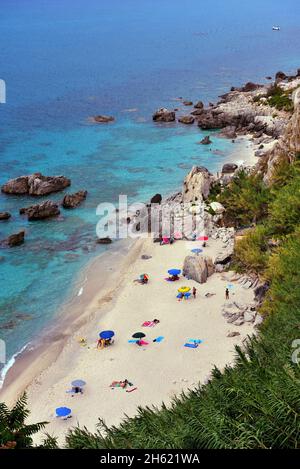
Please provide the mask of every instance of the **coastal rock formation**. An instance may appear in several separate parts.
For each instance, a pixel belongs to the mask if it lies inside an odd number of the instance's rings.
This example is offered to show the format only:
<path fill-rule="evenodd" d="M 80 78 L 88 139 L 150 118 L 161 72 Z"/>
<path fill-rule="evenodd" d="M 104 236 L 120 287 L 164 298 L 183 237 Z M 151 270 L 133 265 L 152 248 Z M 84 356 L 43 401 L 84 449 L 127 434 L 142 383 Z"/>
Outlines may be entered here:
<path fill-rule="evenodd" d="M 10 180 L 2 186 L 1 191 L 6 194 L 23 195 L 29 195 L 38 196 L 47 195 L 51 193 L 61 191 L 67 187 L 71 185 L 71 180 L 61 175 L 59 176 L 44 176 L 40 173 L 35 173 L 28 176 L 21 176 L 17 178 Z"/>
<path fill-rule="evenodd" d="M 184 181 L 183 186 L 182 198 L 184 203 L 191 202 L 199 202 L 208 197 L 212 183 L 214 179 L 213 175 L 204 167 L 194 166 L 190 172 L 189 172 Z"/>
<path fill-rule="evenodd" d="M 208 277 L 214 273 L 214 267 L 213 262 L 211 258 L 207 256 L 186 256 L 184 263 L 182 272 L 184 277 L 191 279 L 199 283 L 205 283 Z"/>
<path fill-rule="evenodd" d="M 20 209 L 20 214 L 23 215 L 23 214 L 27 215 L 28 219 L 28 220 L 32 221 L 36 220 L 40 220 L 57 216 L 60 214 L 60 211 L 57 204 L 49 200 L 47 200 L 39 204 L 33 205 L 29 207 Z"/>
<path fill-rule="evenodd" d="M 73 194 L 66 194 L 63 200 L 62 204 L 65 209 L 72 209 L 78 206 L 85 200 L 87 195 L 87 191 L 81 190 L 83 191 L 79 191 Z"/>
<path fill-rule="evenodd" d="M 187 116 L 183 116 L 178 119 L 178 122 L 185 124 L 193 124 L 195 120 L 195 118 L 191 115 L 185 115 Z"/>
<path fill-rule="evenodd" d="M 8 220 L 11 216 L 12 215 L 8 212 L 0 212 L 0 221 L 4 220 Z"/>
<path fill-rule="evenodd" d="M 195 109 L 200 109 L 200 110 L 204 108 L 204 105 L 202 101 L 198 101 L 194 106 Z"/>
<path fill-rule="evenodd" d="M 227 163 L 223 165 L 222 170 L 222 174 L 231 174 L 235 172 L 238 168 L 238 167 L 239 166 L 234 163 Z"/>
<path fill-rule="evenodd" d="M 25 231 L 23 230 L 19 232 L 11 235 L 9 236 L 4 240 L 0 242 L 0 245 L 3 247 L 13 247 L 18 246 L 24 243 L 25 235 Z"/>
<path fill-rule="evenodd" d="M 107 123 L 112 122 L 116 119 L 113 116 L 99 115 L 95 116 L 94 115 L 93 120 L 97 123 Z"/>
<path fill-rule="evenodd" d="M 192 114 L 190 115 L 196 116 L 197 118 L 197 116 L 202 114 L 203 112 L 203 108 L 198 108 L 200 109 L 196 109 L 190 113 Z"/>
<path fill-rule="evenodd" d="M 162 200 L 162 198 L 161 194 L 156 194 L 151 198 L 150 203 L 151 204 L 160 204 Z"/>
<path fill-rule="evenodd" d="M 171 111 L 165 108 L 162 108 L 158 110 L 153 114 L 153 121 L 158 122 L 171 122 L 175 121 L 175 112 L 173 111 Z"/>
<path fill-rule="evenodd" d="M 200 144 L 204 145 L 208 145 L 212 143 L 212 140 L 211 142 L 210 136 L 205 136 L 200 142 Z"/>

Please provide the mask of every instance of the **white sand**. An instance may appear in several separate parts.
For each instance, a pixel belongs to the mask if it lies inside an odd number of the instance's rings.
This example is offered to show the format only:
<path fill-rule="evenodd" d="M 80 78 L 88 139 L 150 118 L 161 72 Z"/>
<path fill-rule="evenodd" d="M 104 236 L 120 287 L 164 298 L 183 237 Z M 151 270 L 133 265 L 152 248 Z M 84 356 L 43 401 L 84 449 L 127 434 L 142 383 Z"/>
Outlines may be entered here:
<path fill-rule="evenodd" d="M 78 423 L 94 432 L 99 416 L 109 425 L 118 424 L 126 414 L 132 416 L 136 414 L 137 406 L 160 406 L 162 402 L 169 403 L 173 397 L 205 380 L 214 365 L 222 368 L 234 360 L 234 344 L 241 344 L 244 338 L 254 330 L 250 323 L 239 327 L 228 324 L 221 314 L 222 306 L 225 302 L 224 295 L 230 274 L 215 274 L 204 284 L 200 285 L 182 278 L 179 282 L 168 282 L 164 280 L 169 268 L 182 268 L 184 258 L 196 244 L 180 240 L 171 246 L 161 246 L 149 240 L 139 241 L 143 249 L 138 249 L 135 258 L 128 268 L 109 310 L 98 309 L 97 313 L 68 342 L 57 360 L 37 377 L 28 389 L 29 405 L 31 412 L 30 421 L 49 421 L 46 431 L 57 436 L 62 444 L 67 430 Z M 102 350 L 96 350 L 96 343 L 99 331 L 112 328 L 116 333 L 114 345 Z M 253 299 L 253 291 L 244 289 L 240 284 L 234 283 L 230 299 L 249 304 Z M 182 285 L 197 286 L 197 298 L 180 302 L 176 300 L 177 288 Z M 119 388 L 112 390 L 109 386 L 112 381 L 126 378 L 138 388 L 130 394 Z M 67 392 L 73 379 L 84 379 L 87 383 L 84 394 L 72 396 Z M 149 346 L 142 347 L 127 343 L 133 333 L 141 330 L 145 333 Z M 55 416 L 55 408 L 61 406 L 71 407 L 73 414 L 72 419 L 58 420 Z M 221 241 L 210 240 L 204 253 L 213 257 L 223 248 Z M 135 285 L 132 281 L 145 271 L 150 275 L 149 285 Z M 196 349 L 185 348 L 184 344 L 189 338 L 202 339 L 203 343 Z M 141 328 L 143 321 L 157 318 L 161 321 L 155 328 Z M 85 337 L 88 343 L 86 347 L 79 346 L 78 337 Z M 237 330 L 242 335 L 228 339 L 227 333 Z M 161 343 L 151 342 L 156 336 L 165 336 Z M 152 255 L 151 260 L 142 260 L 140 254 Z M 212 298 L 204 298 L 207 292 L 216 293 Z"/>

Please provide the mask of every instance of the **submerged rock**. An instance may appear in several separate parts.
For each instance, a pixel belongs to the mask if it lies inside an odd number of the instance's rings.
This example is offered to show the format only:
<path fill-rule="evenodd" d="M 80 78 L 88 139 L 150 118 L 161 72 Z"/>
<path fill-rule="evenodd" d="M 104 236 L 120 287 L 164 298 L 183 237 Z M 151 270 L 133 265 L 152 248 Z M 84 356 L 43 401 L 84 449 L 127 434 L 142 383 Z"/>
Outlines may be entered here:
<path fill-rule="evenodd" d="M 80 205 L 86 198 L 87 194 L 87 191 L 81 190 L 83 191 L 79 191 L 73 194 L 66 194 L 64 198 L 62 203 L 63 207 L 67 209 L 71 209 L 76 207 Z"/>
<path fill-rule="evenodd" d="M 191 115 L 185 115 L 187 116 L 183 116 L 178 119 L 178 122 L 185 124 L 193 124 L 195 120 L 195 118 Z"/>
<path fill-rule="evenodd" d="M 40 204 L 33 205 L 29 207 L 20 209 L 20 214 L 23 215 L 23 214 L 27 215 L 29 221 L 30 220 L 31 221 L 44 219 L 57 216 L 60 214 L 60 211 L 57 204 L 49 200 L 44 201 Z"/>
<path fill-rule="evenodd" d="M 29 195 L 38 196 L 45 195 L 63 190 L 71 184 L 71 180 L 61 175 L 59 176 L 44 176 L 40 173 L 35 173 L 28 176 L 21 176 L 17 178 L 10 180 L 2 186 L 1 191 L 6 194 L 23 195 Z"/>
<path fill-rule="evenodd" d="M 3 247 L 13 247 L 18 246 L 24 243 L 25 233 L 25 231 L 23 230 L 19 232 L 11 235 L 9 236 L 4 240 L 0 242 L 0 245 Z"/>
<path fill-rule="evenodd" d="M 9 220 L 7 219 L 11 218 L 11 214 L 8 212 L 0 212 L 0 221 L 5 220 Z"/>
<path fill-rule="evenodd" d="M 98 238 L 96 242 L 97 242 L 97 244 L 107 245 L 112 243 L 112 242 L 111 238 L 107 237 L 103 238 Z"/>
<path fill-rule="evenodd" d="M 107 123 L 112 122 L 116 119 L 113 116 L 99 115 L 95 116 L 94 115 L 93 120 L 97 123 Z"/>
<path fill-rule="evenodd" d="M 182 273 L 186 278 L 191 279 L 199 283 L 205 283 L 208 277 L 214 273 L 214 267 L 213 262 L 211 258 L 207 256 L 186 256 L 184 262 L 183 269 Z"/>
<path fill-rule="evenodd" d="M 193 104 L 193 102 L 189 100 L 185 100 L 184 102 L 183 100 L 183 105 L 188 106 L 192 106 Z"/>
<path fill-rule="evenodd" d="M 210 136 L 205 136 L 200 142 L 200 144 L 204 145 L 208 145 L 213 143 L 212 142 L 210 138 Z"/>
<path fill-rule="evenodd" d="M 162 108 L 158 110 L 153 114 L 153 121 L 160 122 L 170 122 L 175 121 L 175 112 L 173 111 L 171 111 L 165 108 Z"/>

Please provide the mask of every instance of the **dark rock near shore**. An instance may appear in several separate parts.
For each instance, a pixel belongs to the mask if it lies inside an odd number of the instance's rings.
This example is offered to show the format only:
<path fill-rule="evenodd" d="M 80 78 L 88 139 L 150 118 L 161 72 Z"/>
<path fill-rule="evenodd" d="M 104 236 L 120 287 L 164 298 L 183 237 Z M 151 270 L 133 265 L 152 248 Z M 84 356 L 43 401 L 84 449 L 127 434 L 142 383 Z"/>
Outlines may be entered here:
<path fill-rule="evenodd" d="M 210 138 L 210 136 L 205 136 L 200 142 L 200 144 L 204 145 L 208 145 L 213 143 L 212 142 Z"/>
<path fill-rule="evenodd" d="M 198 101 L 194 106 L 195 109 L 200 109 L 200 110 L 204 108 L 204 105 L 202 101 Z"/>
<path fill-rule="evenodd" d="M 40 173 L 35 173 L 28 176 L 21 176 L 17 178 L 9 180 L 8 182 L 3 185 L 1 189 L 3 193 L 9 194 L 20 195 L 27 195 L 40 196 L 64 190 L 67 187 L 71 185 L 71 180 L 61 175 L 59 176 L 44 176 Z"/>
<path fill-rule="evenodd" d="M 18 246 L 24 243 L 25 233 L 25 231 L 23 230 L 19 232 L 11 235 L 6 238 L 6 239 L 1 241 L 0 244 L 3 247 L 13 247 Z"/>
<path fill-rule="evenodd" d="M 231 139 L 235 139 L 237 138 L 236 127 L 234 126 L 228 126 L 221 130 L 221 136 Z"/>
<path fill-rule="evenodd" d="M 239 166 L 233 163 L 227 163 L 223 165 L 222 170 L 222 174 L 230 174 L 235 172 L 238 167 Z"/>
<path fill-rule="evenodd" d="M 8 212 L 0 212 L 0 221 L 5 220 L 7 220 L 11 218 L 11 214 Z"/>
<path fill-rule="evenodd" d="M 153 114 L 153 121 L 158 122 L 171 122 L 175 121 L 175 112 L 173 111 L 171 111 L 165 108 L 162 108 L 158 110 Z"/>
<path fill-rule="evenodd" d="M 107 245 L 112 243 L 112 242 L 111 238 L 107 237 L 103 238 L 98 238 L 96 242 L 97 242 L 97 244 Z"/>
<path fill-rule="evenodd" d="M 278 71 L 275 76 L 275 82 L 279 82 L 284 80 L 288 78 L 286 74 L 284 72 L 280 71 Z"/>
<path fill-rule="evenodd" d="M 191 115 L 185 115 L 187 116 L 183 116 L 178 119 L 178 122 L 185 124 L 193 124 L 195 120 L 195 118 Z"/>
<path fill-rule="evenodd" d="M 196 109 L 190 113 L 192 114 L 190 115 L 196 116 L 196 117 L 202 114 L 203 113 L 203 109 Z"/>
<path fill-rule="evenodd" d="M 156 194 L 151 198 L 150 203 L 151 204 L 160 204 L 162 200 L 162 198 L 161 194 Z"/>
<path fill-rule="evenodd" d="M 23 215 L 23 214 L 27 215 L 29 221 L 30 220 L 31 221 L 40 220 L 57 216 L 60 214 L 60 211 L 57 204 L 49 200 L 47 200 L 39 204 L 33 205 L 29 207 L 20 209 L 20 214 Z"/>
<path fill-rule="evenodd" d="M 94 115 L 93 120 L 97 123 L 107 123 L 112 122 L 116 119 L 113 116 L 99 115 L 95 116 Z"/>
<path fill-rule="evenodd" d="M 79 191 L 73 194 L 66 194 L 64 198 L 62 204 L 65 209 L 72 209 L 78 206 L 85 200 L 87 195 L 87 191 L 81 190 L 83 191 Z"/>
<path fill-rule="evenodd" d="M 189 100 L 185 100 L 184 102 L 183 100 L 183 105 L 186 106 L 192 106 L 193 104 L 193 102 Z"/>

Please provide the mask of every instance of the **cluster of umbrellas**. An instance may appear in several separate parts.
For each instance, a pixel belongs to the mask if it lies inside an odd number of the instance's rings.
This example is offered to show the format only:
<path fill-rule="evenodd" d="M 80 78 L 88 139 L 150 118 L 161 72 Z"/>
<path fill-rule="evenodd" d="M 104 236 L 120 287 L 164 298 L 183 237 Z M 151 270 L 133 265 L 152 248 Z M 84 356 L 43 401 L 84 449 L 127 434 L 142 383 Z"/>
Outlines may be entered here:
<path fill-rule="evenodd" d="M 185 286 L 178 288 L 179 295 L 178 293 L 177 298 L 181 298 L 183 293 L 184 297 L 189 298 L 191 295 L 190 290 L 192 289 L 189 287 Z"/>
<path fill-rule="evenodd" d="M 56 416 L 60 418 L 65 418 L 70 417 L 72 412 L 70 408 L 66 407 L 59 407 L 55 409 L 56 415 Z M 78 388 L 82 389 L 86 384 L 86 383 L 84 380 L 78 379 L 73 381 L 72 380 L 71 384 L 73 388 Z"/>

